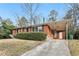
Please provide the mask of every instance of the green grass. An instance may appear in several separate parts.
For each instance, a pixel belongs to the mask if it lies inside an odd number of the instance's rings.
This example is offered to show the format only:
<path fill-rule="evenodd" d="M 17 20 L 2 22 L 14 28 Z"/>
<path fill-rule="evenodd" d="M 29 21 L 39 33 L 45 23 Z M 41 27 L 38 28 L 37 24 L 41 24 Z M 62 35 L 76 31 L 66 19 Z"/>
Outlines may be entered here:
<path fill-rule="evenodd" d="M 68 40 L 69 47 L 71 55 L 74 56 L 79 56 L 79 40 Z"/>
<path fill-rule="evenodd" d="M 9 39 L 3 39 L 5 40 L 0 40 L 0 55 L 3 56 L 17 56 L 21 55 L 27 51 L 31 50 L 33 48 L 42 43 L 42 41 L 38 41 L 26 40 L 21 40 L 17 39 L 13 40 Z"/>

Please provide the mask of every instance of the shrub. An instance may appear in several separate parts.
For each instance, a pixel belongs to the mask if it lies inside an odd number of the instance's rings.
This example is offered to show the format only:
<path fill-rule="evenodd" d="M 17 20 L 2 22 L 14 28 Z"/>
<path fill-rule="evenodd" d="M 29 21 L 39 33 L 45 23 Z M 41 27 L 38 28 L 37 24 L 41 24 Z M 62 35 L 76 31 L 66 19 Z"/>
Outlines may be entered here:
<path fill-rule="evenodd" d="M 35 40 L 40 41 L 45 40 L 47 35 L 45 34 L 47 33 L 39 32 L 29 32 L 25 33 L 18 33 L 15 37 L 15 38 L 27 40 Z"/>
<path fill-rule="evenodd" d="M 0 39 L 4 39 L 7 38 L 5 39 L 10 38 L 9 34 L 3 33 L 1 34 L 0 35 Z"/>
<path fill-rule="evenodd" d="M 79 30 L 77 30 L 74 35 L 74 39 L 79 39 Z"/>
<path fill-rule="evenodd" d="M 3 35 L 0 34 L 0 39 L 3 39 L 4 38 Z"/>

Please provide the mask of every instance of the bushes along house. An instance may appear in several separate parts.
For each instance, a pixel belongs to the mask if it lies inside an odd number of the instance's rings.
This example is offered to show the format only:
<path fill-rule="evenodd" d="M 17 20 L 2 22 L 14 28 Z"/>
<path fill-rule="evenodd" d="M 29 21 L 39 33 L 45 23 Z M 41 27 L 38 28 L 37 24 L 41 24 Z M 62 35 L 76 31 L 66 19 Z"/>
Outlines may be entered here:
<path fill-rule="evenodd" d="M 15 38 L 27 40 L 31 40 L 42 41 L 46 39 L 47 34 L 42 32 L 29 32 L 25 33 L 18 33 L 15 37 Z"/>

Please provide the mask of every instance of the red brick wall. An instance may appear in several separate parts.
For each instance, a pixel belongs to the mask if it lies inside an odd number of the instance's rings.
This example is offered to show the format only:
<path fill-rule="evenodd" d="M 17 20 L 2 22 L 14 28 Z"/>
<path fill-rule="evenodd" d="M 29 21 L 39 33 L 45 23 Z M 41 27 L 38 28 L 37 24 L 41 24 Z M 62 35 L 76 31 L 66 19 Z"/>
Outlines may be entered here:
<path fill-rule="evenodd" d="M 53 33 L 48 25 L 44 25 L 44 32 L 47 33 L 48 36 L 54 38 L 55 39 L 59 39 L 59 33 L 57 33 L 57 37 L 55 38 L 53 34 Z M 62 38 L 65 39 L 66 38 L 66 34 L 65 31 L 61 31 L 62 33 Z"/>
<path fill-rule="evenodd" d="M 12 30 L 12 35 L 16 36 L 15 35 L 17 34 L 17 30 Z"/>
<path fill-rule="evenodd" d="M 19 29 L 21 28 L 13 30 L 12 31 L 12 35 L 16 36 L 15 35 L 18 33 L 16 32 L 20 33 L 23 32 L 32 32 L 32 27 L 30 27 L 29 26 L 28 31 L 26 30 L 28 29 L 24 28 Z M 46 33 L 47 33 L 48 36 L 54 38 L 53 33 L 48 25 L 44 25 L 43 27 L 43 31 Z M 66 35 L 65 31 L 61 31 L 63 34 L 63 39 L 67 38 L 66 37 Z M 58 33 L 57 40 L 59 38 L 59 34 Z"/>
<path fill-rule="evenodd" d="M 44 25 L 44 27 L 43 28 L 45 33 L 47 33 L 48 37 L 52 37 L 52 33 L 51 30 L 48 25 Z"/>
<path fill-rule="evenodd" d="M 24 32 L 27 32 L 27 30 L 28 29 L 24 28 Z"/>

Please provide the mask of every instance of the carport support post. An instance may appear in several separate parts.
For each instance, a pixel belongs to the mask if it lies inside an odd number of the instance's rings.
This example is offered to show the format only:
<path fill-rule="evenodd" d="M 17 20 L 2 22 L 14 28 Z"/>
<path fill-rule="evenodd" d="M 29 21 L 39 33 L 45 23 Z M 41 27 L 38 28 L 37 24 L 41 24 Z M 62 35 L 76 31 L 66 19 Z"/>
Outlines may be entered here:
<path fill-rule="evenodd" d="M 68 21 L 67 19 L 66 26 L 66 39 L 68 39 Z"/>

